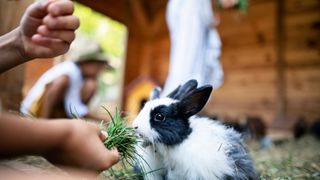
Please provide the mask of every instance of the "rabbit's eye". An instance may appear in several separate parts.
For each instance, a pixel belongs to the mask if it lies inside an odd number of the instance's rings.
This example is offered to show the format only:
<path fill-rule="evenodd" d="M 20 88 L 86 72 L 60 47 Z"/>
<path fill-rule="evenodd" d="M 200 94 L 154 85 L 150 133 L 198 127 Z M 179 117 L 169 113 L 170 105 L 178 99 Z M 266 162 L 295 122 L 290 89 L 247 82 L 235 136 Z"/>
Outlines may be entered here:
<path fill-rule="evenodd" d="M 159 113 L 158 112 L 155 116 L 155 120 L 158 121 L 164 121 L 165 120 L 165 116 Z"/>

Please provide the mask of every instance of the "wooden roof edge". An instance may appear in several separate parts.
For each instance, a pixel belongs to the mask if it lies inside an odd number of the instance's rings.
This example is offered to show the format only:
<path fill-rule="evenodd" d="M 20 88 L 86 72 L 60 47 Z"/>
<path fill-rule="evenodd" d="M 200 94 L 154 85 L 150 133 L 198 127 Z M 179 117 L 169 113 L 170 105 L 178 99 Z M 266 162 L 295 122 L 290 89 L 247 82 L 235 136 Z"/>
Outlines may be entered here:
<path fill-rule="evenodd" d="M 129 16 L 125 0 L 93 0 L 95 1 L 89 0 L 76 0 L 76 1 L 93 9 L 98 12 L 103 14 L 117 21 L 124 24 L 124 25 L 128 25 L 128 16 Z"/>

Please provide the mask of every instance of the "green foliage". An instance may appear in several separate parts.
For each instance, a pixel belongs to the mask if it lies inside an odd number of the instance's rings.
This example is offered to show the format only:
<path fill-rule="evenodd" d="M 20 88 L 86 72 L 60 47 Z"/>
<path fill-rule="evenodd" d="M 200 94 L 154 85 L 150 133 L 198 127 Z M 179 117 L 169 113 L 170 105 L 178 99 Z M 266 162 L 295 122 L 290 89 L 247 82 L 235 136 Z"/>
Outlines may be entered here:
<path fill-rule="evenodd" d="M 79 33 L 90 37 L 94 39 L 101 44 L 102 47 L 107 54 L 118 58 L 123 56 L 125 48 L 126 34 L 126 27 L 118 22 L 111 19 L 95 11 L 88 7 L 82 5 L 78 3 L 75 3 L 75 10 L 74 14 L 80 18 L 81 25 L 78 30 Z"/>
<path fill-rule="evenodd" d="M 248 0 L 239 0 L 237 7 L 240 11 L 246 12 L 248 8 Z"/>

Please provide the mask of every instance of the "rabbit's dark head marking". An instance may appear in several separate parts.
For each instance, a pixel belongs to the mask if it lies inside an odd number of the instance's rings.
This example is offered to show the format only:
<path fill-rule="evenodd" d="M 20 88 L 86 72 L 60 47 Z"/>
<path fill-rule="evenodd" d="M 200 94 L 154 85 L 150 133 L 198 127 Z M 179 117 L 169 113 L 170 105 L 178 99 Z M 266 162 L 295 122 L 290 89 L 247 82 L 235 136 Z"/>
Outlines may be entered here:
<path fill-rule="evenodd" d="M 189 124 L 189 118 L 194 115 L 201 111 L 207 102 L 210 96 L 213 87 L 208 85 L 197 88 L 197 81 L 191 80 L 184 84 L 185 85 L 180 86 L 166 97 L 164 98 L 158 98 L 147 102 L 135 120 L 134 119 L 133 125 L 141 135 L 149 141 L 153 143 L 159 142 L 168 145 L 173 145 L 181 143 L 192 131 Z"/>

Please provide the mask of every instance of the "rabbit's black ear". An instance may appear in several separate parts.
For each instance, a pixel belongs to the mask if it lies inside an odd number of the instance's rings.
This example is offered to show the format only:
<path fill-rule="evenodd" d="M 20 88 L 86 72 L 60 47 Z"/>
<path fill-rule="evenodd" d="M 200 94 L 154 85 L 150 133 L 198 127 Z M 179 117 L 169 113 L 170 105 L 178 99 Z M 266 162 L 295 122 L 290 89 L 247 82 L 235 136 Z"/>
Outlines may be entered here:
<path fill-rule="evenodd" d="M 152 91 L 150 95 L 149 99 L 152 100 L 160 98 L 161 88 L 159 87 L 155 87 Z"/>
<path fill-rule="evenodd" d="M 193 91 L 192 91 L 183 97 L 179 103 L 177 104 L 179 113 L 180 114 L 185 117 L 189 117 L 196 114 L 201 111 L 207 102 L 209 98 L 213 88 L 209 85 L 205 85 L 207 86 L 203 86 Z"/>
<path fill-rule="evenodd" d="M 198 84 L 198 82 L 196 80 L 192 79 L 188 81 L 179 89 L 178 96 L 179 96 L 178 99 L 180 100 L 186 95 L 197 88 Z"/>
<path fill-rule="evenodd" d="M 181 85 L 179 85 L 176 89 L 166 96 L 173 99 L 176 99 L 177 94 L 179 90 L 181 87 Z"/>
<path fill-rule="evenodd" d="M 186 83 L 181 86 L 179 86 L 172 92 L 167 96 L 170 97 L 170 98 L 179 100 L 181 99 L 187 94 L 192 91 L 196 89 L 198 84 L 196 80 L 193 79 L 186 82 Z"/>

